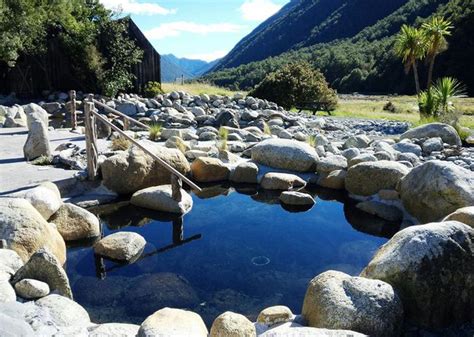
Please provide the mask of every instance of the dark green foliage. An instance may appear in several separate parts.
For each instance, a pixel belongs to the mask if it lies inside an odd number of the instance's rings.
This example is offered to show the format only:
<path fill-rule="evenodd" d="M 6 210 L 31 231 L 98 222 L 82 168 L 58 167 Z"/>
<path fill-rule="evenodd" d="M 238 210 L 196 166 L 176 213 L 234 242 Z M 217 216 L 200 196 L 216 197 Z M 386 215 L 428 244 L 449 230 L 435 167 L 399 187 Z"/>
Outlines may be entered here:
<path fill-rule="evenodd" d="M 164 93 L 161 86 L 161 83 L 152 81 L 150 81 L 145 85 L 144 92 L 144 96 L 148 98 L 154 98 L 159 95 Z"/>
<path fill-rule="evenodd" d="M 253 88 L 269 73 L 293 61 L 300 60 L 307 61 L 322 72 L 332 87 L 343 93 L 359 92 L 374 93 L 390 92 L 395 93 L 414 93 L 413 78 L 405 76 L 403 67 L 393 51 L 395 36 L 399 31 L 402 24 L 415 24 L 419 26 L 424 19 L 434 14 L 449 19 L 455 28 L 448 39 L 449 49 L 438 56 L 433 78 L 444 76 L 453 76 L 465 83 L 470 94 L 474 94 L 474 68 L 471 61 L 474 57 L 474 0 L 443 0 L 411 0 L 391 14 L 371 26 L 364 29 L 351 38 L 316 44 L 312 46 L 288 51 L 276 57 L 270 57 L 264 60 L 241 65 L 237 67 L 224 69 L 206 75 L 205 79 L 218 85 L 237 89 L 248 90 Z M 420 74 L 426 74 L 426 65 L 420 64 Z M 426 79 L 422 77 L 420 81 L 425 84 Z"/>
<path fill-rule="evenodd" d="M 18 60 L 23 56 L 35 62 L 41 68 L 45 66 L 48 49 L 51 41 L 59 42 L 62 51 L 69 60 L 79 86 L 95 90 L 99 90 L 108 95 L 114 95 L 120 90 L 127 89 L 131 84 L 132 77 L 131 66 L 140 61 L 142 53 L 126 33 L 126 20 L 115 20 L 112 12 L 108 10 L 97 0 L 56 0 L 52 1 L 36 0 L 0 0 L 0 63 L 5 63 L 10 67 L 20 67 Z M 45 84 L 51 88 L 45 71 Z"/>
<path fill-rule="evenodd" d="M 304 103 L 317 102 L 323 102 L 328 104 L 329 110 L 335 110 L 337 103 L 337 96 L 334 90 L 330 89 L 323 75 L 319 70 L 315 70 L 309 63 L 305 62 L 289 63 L 277 71 L 270 74 L 250 93 L 250 95 L 277 103 L 287 109 L 291 108 Z"/>

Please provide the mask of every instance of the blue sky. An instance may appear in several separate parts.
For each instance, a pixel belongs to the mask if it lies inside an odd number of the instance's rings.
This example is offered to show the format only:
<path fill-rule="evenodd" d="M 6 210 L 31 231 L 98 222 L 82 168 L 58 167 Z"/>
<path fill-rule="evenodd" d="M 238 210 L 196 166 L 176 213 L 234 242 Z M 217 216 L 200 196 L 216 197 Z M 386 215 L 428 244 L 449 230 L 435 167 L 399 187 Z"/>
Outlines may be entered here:
<path fill-rule="evenodd" d="M 209 61 L 222 57 L 234 47 L 237 42 L 270 16 L 277 12 L 288 0 L 153 0 L 100 0 L 108 8 L 121 10 L 123 14 L 130 14 L 140 28 L 153 44 L 160 54 L 172 53 L 179 57 L 185 57 L 195 59 L 203 59 Z"/>

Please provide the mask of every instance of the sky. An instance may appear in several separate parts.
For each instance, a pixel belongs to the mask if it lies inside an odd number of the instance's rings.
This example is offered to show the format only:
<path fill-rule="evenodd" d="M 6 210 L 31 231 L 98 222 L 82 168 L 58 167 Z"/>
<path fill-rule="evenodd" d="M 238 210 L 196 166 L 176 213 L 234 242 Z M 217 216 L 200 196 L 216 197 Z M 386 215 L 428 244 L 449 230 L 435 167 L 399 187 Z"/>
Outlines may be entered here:
<path fill-rule="evenodd" d="M 123 15 L 130 15 L 160 54 L 172 54 L 181 57 L 211 61 L 224 56 L 246 35 L 269 17 L 274 14 L 290 0 L 153 0 L 100 0 L 107 8 L 121 11 Z"/>

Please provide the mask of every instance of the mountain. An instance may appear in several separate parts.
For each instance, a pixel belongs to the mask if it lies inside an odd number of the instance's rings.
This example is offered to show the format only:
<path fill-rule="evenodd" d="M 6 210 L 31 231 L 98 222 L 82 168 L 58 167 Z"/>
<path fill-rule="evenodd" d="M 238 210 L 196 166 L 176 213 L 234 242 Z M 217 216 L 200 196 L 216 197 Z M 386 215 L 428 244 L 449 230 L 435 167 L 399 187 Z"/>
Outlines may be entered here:
<path fill-rule="evenodd" d="M 409 0 L 292 0 L 275 15 L 263 23 L 238 43 L 228 55 L 221 60 L 214 70 L 232 67 L 278 55 L 289 50 L 353 36 L 366 27 L 374 24 L 405 4 Z"/>
<path fill-rule="evenodd" d="M 295 14 L 300 18 L 305 17 L 306 10 L 312 11 L 316 5 L 329 4 L 323 0 L 301 0 L 293 1 L 274 16 L 270 18 L 239 43 L 218 65 L 203 78 L 218 85 L 245 90 L 254 87 L 269 73 L 289 62 L 300 60 L 308 61 L 324 73 L 329 83 L 340 92 L 405 93 L 413 93 L 413 78 L 404 74 L 400 59 L 394 54 L 393 49 L 396 35 L 404 23 L 418 26 L 431 15 L 443 16 L 451 20 L 455 28 L 448 39 L 449 49 L 438 57 L 435 66 L 435 76 L 454 76 L 466 84 L 472 93 L 474 89 L 474 69 L 472 61 L 474 57 L 474 0 L 423 0 L 385 1 L 353 0 L 352 3 L 358 3 L 360 7 L 355 6 L 349 1 L 333 0 L 340 6 L 323 20 L 312 20 L 314 28 L 291 38 L 290 42 L 282 41 L 284 34 L 277 38 L 268 32 L 275 32 L 282 27 L 292 27 L 289 31 L 295 31 L 295 26 L 301 26 L 294 20 Z M 261 35 L 273 42 L 264 42 L 278 45 L 273 49 L 268 46 L 268 50 L 284 50 L 278 54 L 262 52 Z M 426 72 L 425 64 L 420 63 L 421 81 L 426 81 L 423 77 Z M 354 24 L 347 21 L 354 17 L 357 12 L 359 16 Z M 388 11 L 392 11 L 379 19 L 373 19 Z M 367 17 L 366 26 L 360 21 Z M 255 62 L 245 60 L 261 59 Z M 376 7 L 384 7 L 390 5 L 383 10 Z M 399 3 L 403 3 L 393 10 Z"/>
<path fill-rule="evenodd" d="M 216 65 L 219 60 L 208 62 L 201 60 L 196 60 L 185 58 L 179 58 L 172 54 L 161 55 L 161 60 L 162 82 L 173 82 L 177 79 L 181 79 L 182 75 L 186 79 L 192 79 L 200 76 Z"/>

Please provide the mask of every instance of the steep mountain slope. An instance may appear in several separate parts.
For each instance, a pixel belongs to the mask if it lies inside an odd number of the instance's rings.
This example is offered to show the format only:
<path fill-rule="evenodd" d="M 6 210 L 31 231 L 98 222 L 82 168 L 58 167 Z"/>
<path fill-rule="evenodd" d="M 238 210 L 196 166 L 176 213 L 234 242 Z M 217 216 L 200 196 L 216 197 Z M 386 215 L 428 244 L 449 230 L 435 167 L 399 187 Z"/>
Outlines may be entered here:
<path fill-rule="evenodd" d="M 236 66 L 278 55 L 286 51 L 342 38 L 352 37 L 366 27 L 372 25 L 404 4 L 409 0 L 293 0 L 275 15 L 263 23 L 241 41 L 234 48 L 213 70 L 217 70 Z"/>
<path fill-rule="evenodd" d="M 404 74 L 401 62 L 392 52 L 396 34 L 403 23 L 419 25 L 423 20 L 431 15 L 437 15 L 449 18 L 455 26 L 452 36 L 448 39 L 449 49 L 439 56 L 435 68 L 435 76 L 455 76 L 468 86 L 470 93 L 474 94 L 474 64 L 470 60 L 474 59 L 474 0 L 409 0 L 406 4 L 373 25 L 364 29 L 351 38 L 335 40 L 328 43 L 320 43 L 307 47 L 288 51 L 277 56 L 208 74 L 205 79 L 219 85 L 242 89 L 247 89 L 256 85 L 270 72 L 289 62 L 297 60 L 306 60 L 322 71 L 332 86 L 342 92 L 369 92 L 380 93 L 385 92 L 412 93 L 414 89 L 413 78 Z M 420 64 L 421 82 L 426 80 L 422 77 L 427 73 L 424 64 Z"/>
<path fill-rule="evenodd" d="M 184 58 L 179 58 L 172 54 L 166 54 L 161 56 L 162 78 L 162 82 L 173 82 L 182 76 L 186 79 L 192 79 L 198 77 L 206 72 L 216 64 L 219 60 L 208 62 L 201 60 L 196 60 Z"/>

